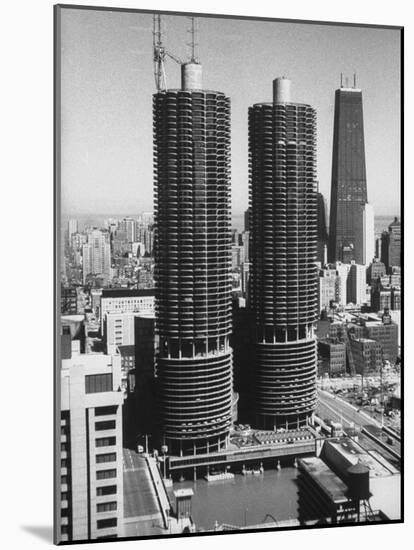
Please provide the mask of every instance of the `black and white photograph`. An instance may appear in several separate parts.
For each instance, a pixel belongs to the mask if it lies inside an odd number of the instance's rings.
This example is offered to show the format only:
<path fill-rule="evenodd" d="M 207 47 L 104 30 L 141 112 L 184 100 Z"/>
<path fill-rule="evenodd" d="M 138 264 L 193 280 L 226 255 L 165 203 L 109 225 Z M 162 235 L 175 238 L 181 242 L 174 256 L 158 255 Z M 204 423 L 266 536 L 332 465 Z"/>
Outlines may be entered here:
<path fill-rule="evenodd" d="M 55 119 L 55 495 L 54 542 L 60 544 L 273 531 L 275 546 L 281 531 L 403 522 L 404 395 L 402 150 L 403 26 L 279 19 L 92 6 L 58 5 L 54 7 Z"/>

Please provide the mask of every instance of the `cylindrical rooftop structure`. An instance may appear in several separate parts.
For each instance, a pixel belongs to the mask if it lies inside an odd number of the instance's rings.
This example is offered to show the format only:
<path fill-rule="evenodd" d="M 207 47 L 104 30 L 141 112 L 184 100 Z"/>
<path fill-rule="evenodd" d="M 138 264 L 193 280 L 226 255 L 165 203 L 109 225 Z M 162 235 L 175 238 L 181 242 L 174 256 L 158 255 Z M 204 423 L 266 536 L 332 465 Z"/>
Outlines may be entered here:
<path fill-rule="evenodd" d="M 273 80 L 273 103 L 277 104 L 280 103 L 288 103 L 292 100 L 290 98 L 291 80 L 285 77 L 279 77 Z"/>
<path fill-rule="evenodd" d="M 358 463 L 354 465 L 349 467 L 347 471 L 348 477 L 348 485 L 349 493 L 350 497 L 356 500 L 369 500 L 370 496 L 371 496 L 369 488 L 369 468 L 362 464 Z"/>
<path fill-rule="evenodd" d="M 190 62 L 181 65 L 181 80 L 182 84 L 181 86 L 183 90 L 202 90 L 202 65 L 198 63 L 194 62 Z"/>

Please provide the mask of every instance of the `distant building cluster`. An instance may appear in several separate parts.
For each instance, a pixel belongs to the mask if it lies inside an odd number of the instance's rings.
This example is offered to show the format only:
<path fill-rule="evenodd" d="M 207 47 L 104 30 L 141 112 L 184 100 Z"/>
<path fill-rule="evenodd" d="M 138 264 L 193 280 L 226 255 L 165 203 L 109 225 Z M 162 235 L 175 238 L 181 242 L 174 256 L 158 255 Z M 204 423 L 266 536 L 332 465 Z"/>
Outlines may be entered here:
<path fill-rule="evenodd" d="M 152 288 L 154 284 L 153 276 L 154 268 L 153 254 L 154 250 L 154 229 L 152 213 L 143 213 L 136 218 L 128 217 L 118 220 L 110 218 L 105 220 L 102 228 L 86 225 L 80 232 L 78 220 L 70 218 L 65 235 L 64 250 L 65 252 L 61 272 L 65 286 L 114 287 Z"/>
<path fill-rule="evenodd" d="M 346 312 L 334 313 L 324 320 L 318 322 L 319 375 L 326 373 L 330 376 L 343 376 L 347 374 L 353 376 L 357 374 L 364 376 L 379 373 L 385 365 L 395 364 L 399 355 L 399 324 L 392 320 L 389 310 L 385 310 L 381 316 L 370 313 Z"/>

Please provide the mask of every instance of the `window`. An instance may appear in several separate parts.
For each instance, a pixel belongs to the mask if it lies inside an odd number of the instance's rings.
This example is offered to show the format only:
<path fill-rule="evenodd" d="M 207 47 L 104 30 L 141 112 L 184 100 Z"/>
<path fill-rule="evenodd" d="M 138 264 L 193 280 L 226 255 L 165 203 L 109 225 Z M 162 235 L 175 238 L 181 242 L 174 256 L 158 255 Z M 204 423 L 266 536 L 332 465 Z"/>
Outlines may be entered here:
<path fill-rule="evenodd" d="M 116 438 L 114 437 L 107 437 L 105 438 L 99 438 L 95 440 L 96 447 L 100 447 L 114 445 L 116 444 Z"/>
<path fill-rule="evenodd" d="M 67 466 L 67 461 L 68 463 L 67 459 L 61 459 L 61 468 L 66 468 Z"/>
<path fill-rule="evenodd" d="M 63 501 L 68 500 L 68 492 L 61 492 L 61 500 Z"/>
<path fill-rule="evenodd" d="M 69 509 L 67 508 L 62 508 L 61 511 L 61 517 L 68 517 L 69 515 Z"/>
<path fill-rule="evenodd" d="M 107 519 L 98 520 L 97 523 L 97 528 L 100 529 L 114 527 L 118 526 L 117 525 L 117 518 L 109 518 Z"/>
<path fill-rule="evenodd" d="M 61 528 L 61 534 L 64 535 L 68 534 L 69 533 L 69 529 L 68 525 L 62 525 Z"/>
<path fill-rule="evenodd" d="M 67 450 L 67 444 L 65 443 L 61 443 L 61 452 L 66 452 Z"/>
<path fill-rule="evenodd" d="M 109 374 L 105 374 L 87 375 L 85 377 L 85 391 L 88 395 L 88 393 L 93 393 L 113 391 L 112 373 L 107 373 Z"/>
<path fill-rule="evenodd" d="M 113 429 L 115 429 L 116 425 L 116 421 L 114 420 L 110 420 L 108 421 L 104 421 L 96 422 L 95 425 L 95 430 L 98 431 Z"/>
<path fill-rule="evenodd" d="M 106 406 L 102 407 L 96 407 L 95 410 L 95 416 L 100 416 L 116 414 L 117 412 L 118 406 Z"/>
<path fill-rule="evenodd" d="M 101 470 L 96 472 L 96 478 L 97 480 L 101 480 L 108 479 L 116 477 L 116 469 L 109 469 L 107 470 Z"/>
<path fill-rule="evenodd" d="M 113 511 L 117 510 L 117 502 L 115 501 L 111 502 L 109 502 L 101 503 L 97 504 L 97 512 L 104 512 Z"/>
<path fill-rule="evenodd" d="M 104 496 L 114 494 L 118 493 L 117 492 L 117 486 L 115 485 L 111 485 L 113 486 L 109 486 L 97 487 L 97 496 Z"/>
<path fill-rule="evenodd" d="M 61 477 L 61 484 L 67 484 L 68 478 L 68 476 L 64 475 L 62 476 Z"/>
<path fill-rule="evenodd" d="M 116 460 L 116 453 L 104 453 L 106 454 L 102 454 L 96 455 L 96 462 L 97 464 L 109 462 L 115 462 Z"/>

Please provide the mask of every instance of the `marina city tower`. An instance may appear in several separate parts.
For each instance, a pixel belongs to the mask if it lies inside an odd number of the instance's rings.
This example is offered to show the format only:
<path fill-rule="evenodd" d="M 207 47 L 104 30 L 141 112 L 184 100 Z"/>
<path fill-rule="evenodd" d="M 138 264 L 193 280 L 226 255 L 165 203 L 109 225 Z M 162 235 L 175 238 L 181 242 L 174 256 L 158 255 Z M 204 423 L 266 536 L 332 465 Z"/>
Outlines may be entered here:
<path fill-rule="evenodd" d="M 232 323 L 231 296 L 230 159 L 230 100 L 223 93 L 202 88 L 202 66 L 193 59 L 182 65 L 182 89 L 159 90 L 153 97 L 154 156 L 155 188 L 155 227 L 156 322 L 159 339 L 159 351 L 156 361 L 159 407 L 159 427 L 162 441 L 168 446 L 169 453 L 179 455 L 211 452 L 224 448 L 228 440 L 232 417 L 232 351 L 229 344 Z"/>
<path fill-rule="evenodd" d="M 266 429 L 299 428 L 305 426 L 316 407 L 316 343 L 314 329 L 317 313 L 317 275 L 316 270 L 317 220 L 316 143 L 316 112 L 310 105 L 293 103 L 290 99 L 290 80 L 282 77 L 273 82 L 273 102 L 256 104 L 249 108 L 249 145 L 251 230 L 250 234 L 252 257 L 251 284 L 251 304 L 255 320 L 255 414 L 257 427 Z"/>

